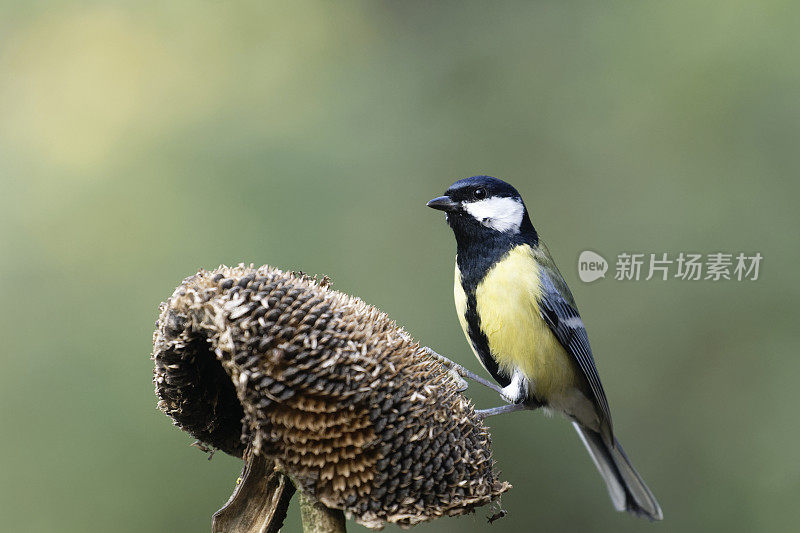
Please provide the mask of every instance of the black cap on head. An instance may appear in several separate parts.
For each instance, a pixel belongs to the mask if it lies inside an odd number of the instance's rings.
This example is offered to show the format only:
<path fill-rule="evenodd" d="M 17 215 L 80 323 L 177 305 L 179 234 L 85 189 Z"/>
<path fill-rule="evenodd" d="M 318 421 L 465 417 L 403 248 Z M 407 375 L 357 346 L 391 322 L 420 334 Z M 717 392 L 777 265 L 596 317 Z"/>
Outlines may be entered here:
<path fill-rule="evenodd" d="M 456 181 L 446 190 L 445 195 L 456 201 L 469 201 L 482 199 L 473 197 L 476 191 L 483 191 L 483 193 L 478 193 L 485 198 L 494 197 L 504 197 L 517 198 L 521 200 L 519 193 L 514 187 L 504 181 L 494 177 L 483 175 L 478 175 Z"/>

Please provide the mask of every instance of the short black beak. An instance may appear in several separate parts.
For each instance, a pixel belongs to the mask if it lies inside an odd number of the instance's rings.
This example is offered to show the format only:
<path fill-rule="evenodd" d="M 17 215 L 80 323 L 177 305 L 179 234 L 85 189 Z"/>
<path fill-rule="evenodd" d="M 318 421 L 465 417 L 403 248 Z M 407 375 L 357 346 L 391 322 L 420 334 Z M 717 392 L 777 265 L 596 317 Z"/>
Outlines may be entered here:
<path fill-rule="evenodd" d="M 446 196 L 442 196 L 433 199 L 429 201 L 426 205 L 431 208 L 447 212 L 454 211 L 459 207 L 459 203 L 453 201 L 450 197 Z"/>

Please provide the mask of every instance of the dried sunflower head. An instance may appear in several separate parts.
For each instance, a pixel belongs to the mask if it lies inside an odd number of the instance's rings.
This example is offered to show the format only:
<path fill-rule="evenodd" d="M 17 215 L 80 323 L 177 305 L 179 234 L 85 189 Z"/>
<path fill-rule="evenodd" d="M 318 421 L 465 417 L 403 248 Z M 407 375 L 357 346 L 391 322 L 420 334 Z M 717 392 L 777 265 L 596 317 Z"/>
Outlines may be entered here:
<path fill-rule="evenodd" d="M 177 425 L 203 442 L 240 458 L 248 446 L 253 453 L 269 457 L 306 493 L 331 508 L 344 510 L 351 518 L 368 527 L 380 527 L 387 522 L 410 525 L 441 516 L 462 514 L 493 500 L 511 487 L 497 479 L 493 467 L 489 434 L 449 372 L 382 312 L 354 297 L 332 290 L 326 282 L 264 266 L 257 269 L 241 265 L 201 272 L 185 280 L 162 306 L 154 336 L 155 384 L 160 407 Z"/>

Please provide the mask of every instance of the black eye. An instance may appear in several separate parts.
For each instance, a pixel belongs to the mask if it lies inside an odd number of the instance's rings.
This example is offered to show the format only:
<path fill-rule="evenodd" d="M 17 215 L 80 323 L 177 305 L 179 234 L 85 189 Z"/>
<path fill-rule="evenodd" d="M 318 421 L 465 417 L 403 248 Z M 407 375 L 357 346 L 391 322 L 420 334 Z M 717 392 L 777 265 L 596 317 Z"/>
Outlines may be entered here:
<path fill-rule="evenodd" d="M 479 200 L 486 198 L 486 190 L 483 188 L 477 188 L 473 191 L 473 195 L 474 199 Z"/>

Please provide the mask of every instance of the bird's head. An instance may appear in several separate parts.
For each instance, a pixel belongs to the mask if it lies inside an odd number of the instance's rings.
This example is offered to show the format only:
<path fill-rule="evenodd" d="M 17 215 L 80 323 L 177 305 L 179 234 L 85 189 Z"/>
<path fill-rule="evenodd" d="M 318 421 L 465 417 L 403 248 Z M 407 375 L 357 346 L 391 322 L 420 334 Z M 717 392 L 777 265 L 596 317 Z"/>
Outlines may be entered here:
<path fill-rule="evenodd" d="M 426 206 L 445 212 L 447 220 L 457 237 L 478 238 L 482 236 L 498 236 L 498 234 L 512 236 L 533 231 L 523 200 L 515 188 L 502 180 L 488 176 L 474 176 L 457 181 L 448 188 L 444 195 L 430 200 Z"/>

